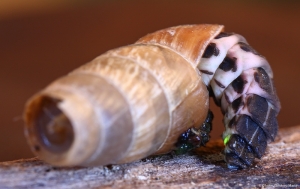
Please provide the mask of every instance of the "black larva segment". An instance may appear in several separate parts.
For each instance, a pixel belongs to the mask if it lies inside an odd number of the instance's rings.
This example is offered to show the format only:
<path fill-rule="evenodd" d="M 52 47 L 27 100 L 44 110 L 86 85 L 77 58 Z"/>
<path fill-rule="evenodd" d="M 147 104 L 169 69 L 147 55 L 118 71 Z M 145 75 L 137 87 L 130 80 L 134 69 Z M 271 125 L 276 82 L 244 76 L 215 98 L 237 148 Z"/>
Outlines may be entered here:
<path fill-rule="evenodd" d="M 228 168 L 233 169 L 238 169 L 243 168 L 241 169 L 246 169 L 248 166 L 242 161 L 241 160 L 235 153 L 226 153 L 225 156 L 225 160 L 227 163 Z"/>
<path fill-rule="evenodd" d="M 214 94 L 212 89 L 210 85 L 209 86 L 208 84 L 207 89 L 209 93 L 209 95 L 210 97 L 214 97 Z"/>
<path fill-rule="evenodd" d="M 226 72 L 231 70 L 232 72 L 236 72 L 237 70 L 236 59 L 235 57 L 231 58 L 227 56 L 226 56 L 223 61 L 220 65 L 219 68 Z"/>
<path fill-rule="evenodd" d="M 242 42 L 237 43 L 239 44 L 240 48 L 246 52 L 250 52 L 256 55 L 261 56 L 258 52 L 253 49 L 250 45 Z"/>
<path fill-rule="evenodd" d="M 270 107 L 269 108 L 269 104 L 266 99 L 257 95 L 253 94 L 247 98 L 247 106 L 248 110 L 251 115 L 252 119 L 264 130 L 269 140 L 273 141 L 277 133 L 278 129 L 278 125 L 276 117 L 277 115 L 276 111 Z"/>
<path fill-rule="evenodd" d="M 238 76 L 232 83 L 232 86 L 234 90 L 235 91 L 240 94 L 243 92 L 245 84 L 247 83 L 247 81 L 243 79 L 242 75 Z"/>
<path fill-rule="evenodd" d="M 235 114 L 238 110 L 240 106 L 243 106 L 242 96 L 238 98 L 233 101 L 231 105 L 232 105 L 232 108 L 234 111 Z"/>
<path fill-rule="evenodd" d="M 233 134 L 230 138 L 227 144 L 226 143 L 226 148 L 230 149 L 230 152 L 225 154 L 228 165 L 229 164 L 236 167 L 245 168 L 251 165 L 255 158 L 251 147 L 247 144 L 243 138 L 236 134 Z M 233 156 L 235 158 L 232 158 L 232 153 L 233 154 L 237 155 L 235 156 Z"/>
<path fill-rule="evenodd" d="M 270 94 L 273 94 L 273 87 L 272 82 L 265 70 L 263 68 L 259 67 L 258 69 L 257 67 L 257 72 L 254 73 L 254 78 L 255 80 L 263 90 Z"/>
<path fill-rule="evenodd" d="M 213 113 L 210 109 L 208 112 L 208 114 L 205 120 L 205 123 L 210 123 L 211 124 L 214 117 Z M 203 123 L 203 125 L 202 126 L 205 131 L 206 129 L 205 128 Z M 207 130 L 208 131 L 212 130 L 211 129 L 212 128 L 208 128 L 211 130 Z"/>
<path fill-rule="evenodd" d="M 214 80 L 219 87 L 221 88 L 225 88 L 225 86 L 217 80 L 215 78 Z"/>
<path fill-rule="evenodd" d="M 217 56 L 219 55 L 219 49 L 217 48 L 215 43 L 210 43 L 205 50 L 203 56 L 201 57 L 206 58 L 210 58 L 212 55 Z"/>
<path fill-rule="evenodd" d="M 254 153 L 255 157 L 260 158 L 264 155 L 267 145 L 267 140 L 266 136 L 264 132 L 259 126 L 256 122 L 255 122 L 247 115 L 240 115 L 237 121 L 236 122 L 235 129 L 238 134 L 251 146 Z"/>
<path fill-rule="evenodd" d="M 235 33 L 230 33 L 222 32 L 216 36 L 215 39 L 219 39 L 225 37 L 227 37 L 232 35 Z"/>
<path fill-rule="evenodd" d="M 200 72 L 201 72 L 208 75 L 213 75 L 214 73 L 207 70 L 200 70 Z"/>
<path fill-rule="evenodd" d="M 261 126 L 262 126 L 266 119 L 266 117 L 268 113 L 268 107 L 269 109 L 268 103 L 265 98 L 259 96 L 254 94 L 251 94 L 247 96 L 246 102 L 248 110 L 251 115 L 252 118 Z"/>
<path fill-rule="evenodd" d="M 277 134 L 278 130 L 278 123 L 276 117 L 277 116 L 277 112 L 274 110 L 272 109 L 271 108 L 265 123 L 262 127 L 262 128 L 265 132 L 267 136 L 268 140 L 273 141 L 274 141 L 275 138 Z"/>

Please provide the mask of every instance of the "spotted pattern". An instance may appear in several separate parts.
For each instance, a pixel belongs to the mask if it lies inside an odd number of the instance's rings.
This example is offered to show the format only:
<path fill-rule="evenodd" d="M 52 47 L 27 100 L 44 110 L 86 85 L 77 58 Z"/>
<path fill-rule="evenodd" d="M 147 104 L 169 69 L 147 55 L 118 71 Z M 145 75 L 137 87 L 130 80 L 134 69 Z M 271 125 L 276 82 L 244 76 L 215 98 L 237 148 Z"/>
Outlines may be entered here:
<path fill-rule="evenodd" d="M 280 103 L 274 86 L 272 69 L 266 59 L 251 47 L 243 37 L 237 34 L 231 33 L 224 33 L 222 32 L 210 42 L 198 66 L 203 80 L 210 90 L 210 95 L 221 108 L 224 118 L 225 130 L 223 134 L 223 139 L 226 139 L 225 154 L 225 160 L 229 168 L 235 169 L 248 167 L 253 164 L 254 158 L 261 158 L 264 154 L 266 150 L 268 142 L 274 141 L 278 130 L 277 116 L 280 109 Z"/>
<path fill-rule="evenodd" d="M 234 80 L 233 81 L 231 84 L 234 91 L 237 93 L 241 94 L 244 90 L 245 85 L 247 82 L 247 80 L 244 80 L 241 74 L 240 76 L 239 76 Z"/>
<path fill-rule="evenodd" d="M 235 57 L 231 58 L 226 56 L 222 63 L 220 64 L 219 68 L 224 71 L 226 72 L 230 71 L 235 72 L 237 71 L 236 59 Z"/>
<path fill-rule="evenodd" d="M 212 56 L 218 56 L 219 54 L 219 49 L 217 48 L 215 43 L 210 43 L 207 47 L 202 57 L 205 58 L 210 58 Z"/>

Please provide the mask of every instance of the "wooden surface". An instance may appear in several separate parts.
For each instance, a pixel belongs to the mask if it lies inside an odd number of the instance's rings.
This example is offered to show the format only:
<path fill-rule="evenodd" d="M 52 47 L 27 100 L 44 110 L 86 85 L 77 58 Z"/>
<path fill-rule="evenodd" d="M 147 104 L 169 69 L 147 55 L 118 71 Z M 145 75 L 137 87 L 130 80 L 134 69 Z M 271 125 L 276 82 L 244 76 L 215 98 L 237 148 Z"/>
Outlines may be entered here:
<path fill-rule="evenodd" d="M 171 154 L 148 158 L 132 163 L 120 165 L 102 166 L 87 168 L 56 168 L 42 162 L 36 158 L 5 162 L 0 163 L 0 189 L 17 188 L 28 188 L 32 189 L 43 188 L 144 188 L 247 188 L 300 188 L 300 126 L 280 130 L 275 142 L 269 145 L 266 155 L 251 168 L 244 170 L 229 170 L 224 162 L 222 153 L 223 147 L 222 141 L 210 141 L 206 147 L 200 148 L 191 154 L 176 156 Z"/>

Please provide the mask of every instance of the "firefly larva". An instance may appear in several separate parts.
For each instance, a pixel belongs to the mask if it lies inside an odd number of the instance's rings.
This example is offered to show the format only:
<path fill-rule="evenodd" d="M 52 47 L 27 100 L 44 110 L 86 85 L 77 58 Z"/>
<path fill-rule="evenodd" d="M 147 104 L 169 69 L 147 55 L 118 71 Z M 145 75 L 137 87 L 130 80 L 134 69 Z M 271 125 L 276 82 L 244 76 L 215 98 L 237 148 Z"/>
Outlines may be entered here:
<path fill-rule="evenodd" d="M 224 115 L 225 130 L 223 136 L 225 147 L 225 160 L 230 168 L 244 168 L 250 166 L 255 158 L 261 158 L 265 152 L 268 142 L 273 141 L 277 133 L 278 126 L 276 117 L 280 109 L 280 104 L 273 83 L 273 73 L 266 59 L 255 51 L 242 36 L 232 33 L 224 33 L 222 25 L 185 25 L 161 30 L 141 38 L 134 44 L 109 51 L 54 82 L 30 99 L 27 103 L 24 115 L 26 124 L 25 133 L 33 152 L 46 162 L 59 166 L 72 166 L 81 165 L 85 166 L 113 164 L 130 162 L 154 154 L 167 153 L 177 148 L 181 141 L 188 141 L 188 135 L 182 135 L 186 130 L 196 135 L 203 144 L 207 141 L 210 128 L 200 127 L 207 119 L 209 100 L 209 93 L 220 107 Z"/>

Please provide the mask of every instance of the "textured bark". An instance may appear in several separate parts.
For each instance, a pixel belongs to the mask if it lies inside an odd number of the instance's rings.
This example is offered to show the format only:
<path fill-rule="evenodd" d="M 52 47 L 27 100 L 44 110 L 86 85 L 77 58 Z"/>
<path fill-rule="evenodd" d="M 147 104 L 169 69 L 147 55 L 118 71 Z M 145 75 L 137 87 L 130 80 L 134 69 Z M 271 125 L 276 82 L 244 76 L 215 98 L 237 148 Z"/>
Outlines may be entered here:
<path fill-rule="evenodd" d="M 87 168 L 59 168 L 48 165 L 35 158 L 0 163 L 0 188 L 29 188 L 33 189 L 38 188 L 201 188 L 268 188 L 276 187 L 289 188 L 293 188 L 300 187 L 300 126 L 280 130 L 275 142 L 271 143 L 268 148 L 266 155 L 251 168 L 244 170 L 228 170 L 222 156 L 223 145 L 222 141 L 211 141 L 204 147 L 198 149 L 192 153 L 187 155 L 166 155 L 154 157 L 150 157 L 136 162 L 120 165 L 102 166 Z"/>

